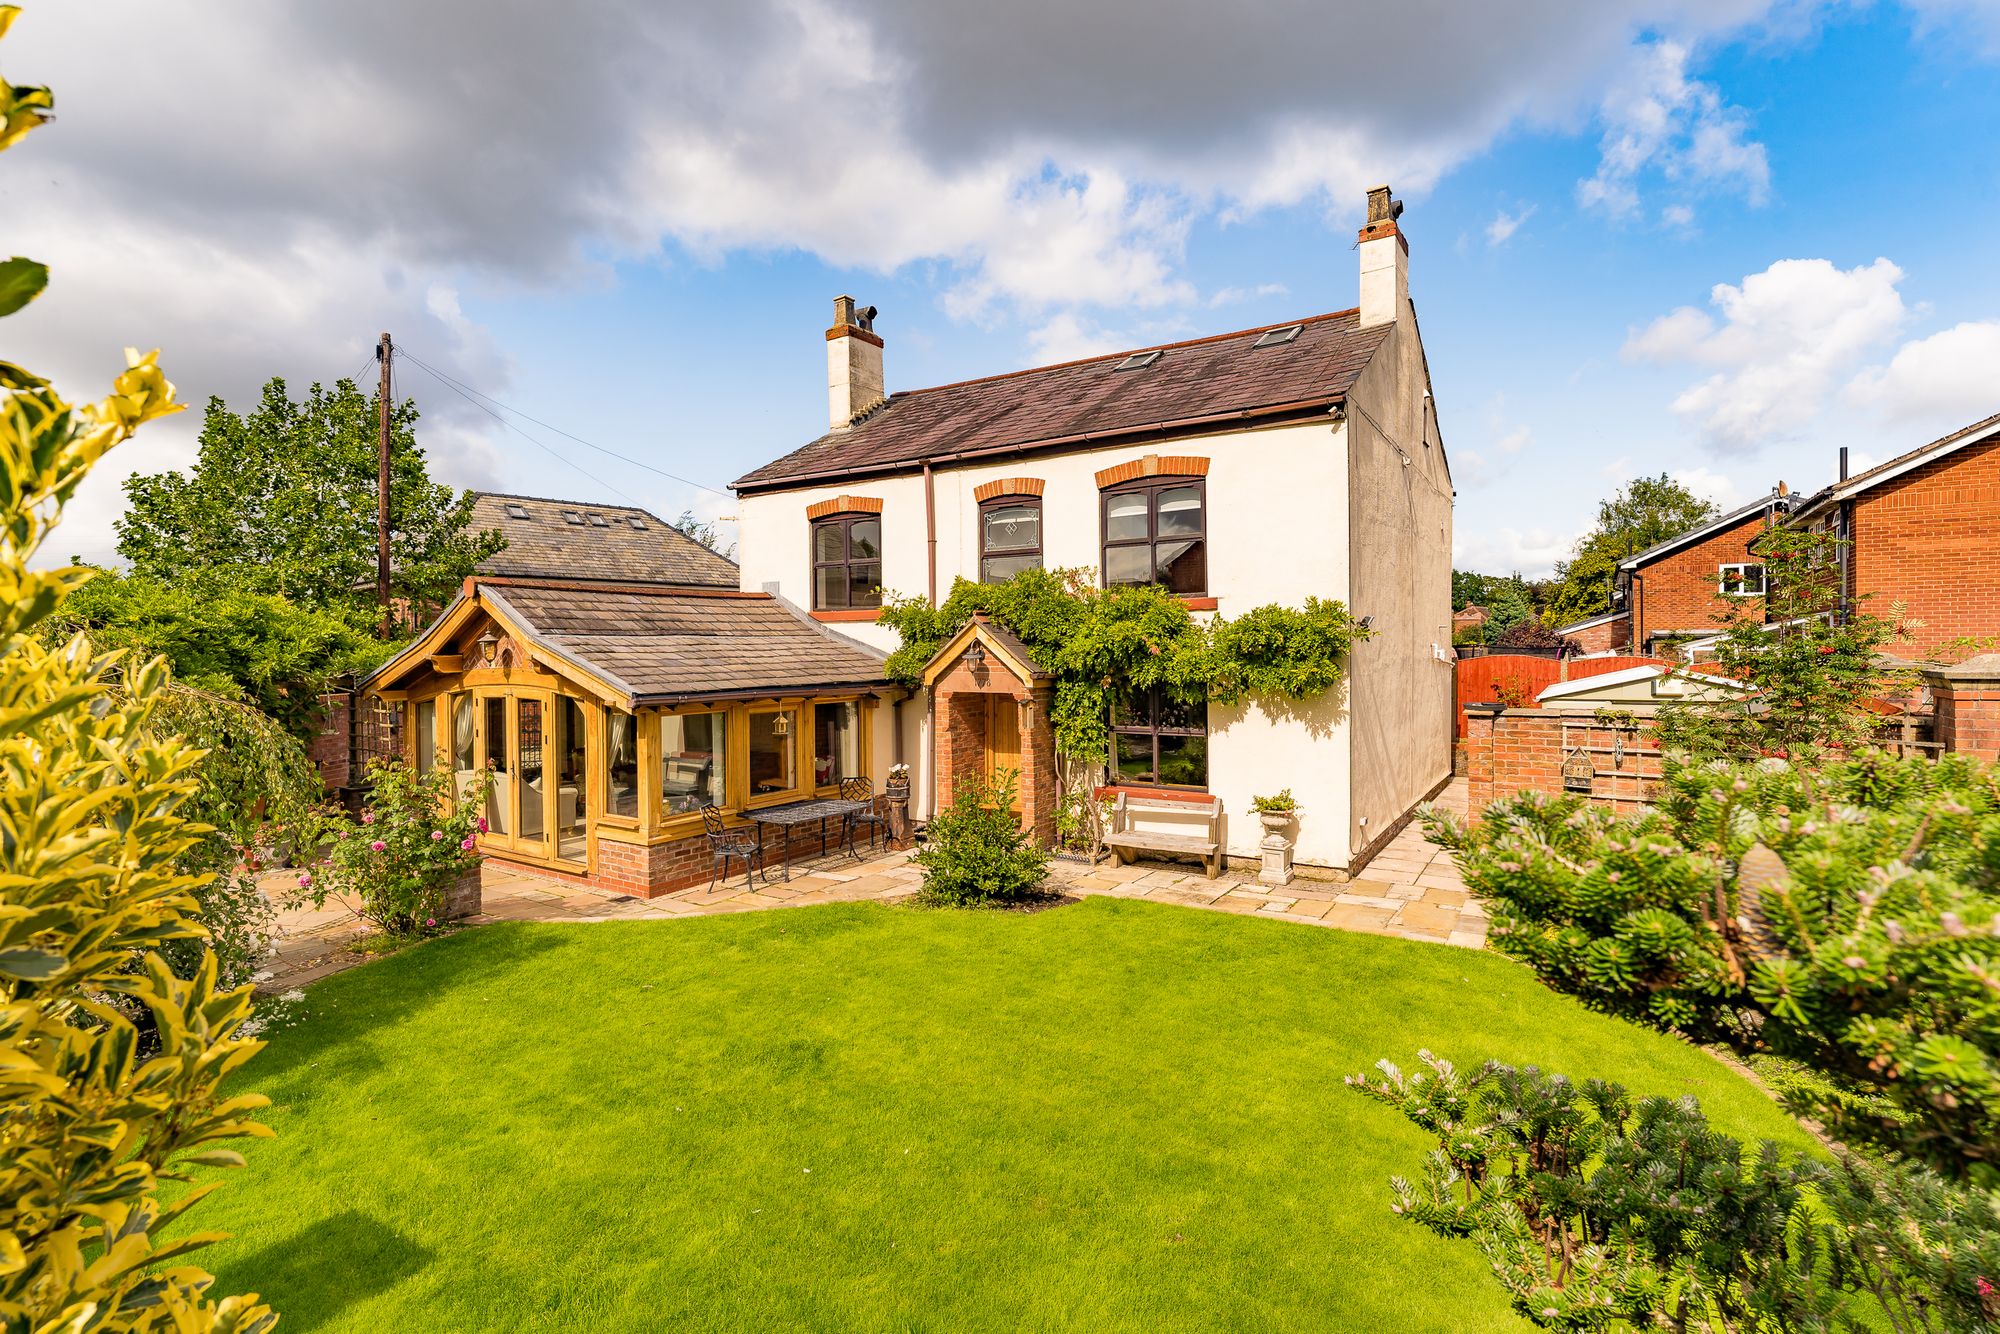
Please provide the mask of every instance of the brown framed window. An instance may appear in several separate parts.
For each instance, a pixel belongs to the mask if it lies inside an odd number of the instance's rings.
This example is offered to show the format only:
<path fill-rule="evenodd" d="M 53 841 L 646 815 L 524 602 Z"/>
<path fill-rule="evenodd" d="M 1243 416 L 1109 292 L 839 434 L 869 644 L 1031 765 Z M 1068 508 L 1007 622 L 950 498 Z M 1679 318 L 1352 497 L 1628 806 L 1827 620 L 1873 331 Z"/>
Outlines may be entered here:
<path fill-rule="evenodd" d="M 1102 493 L 1103 579 L 1105 586 L 1155 583 L 1181 595 L 1206 594 L 1205 481 L 1199 477 L 1150 478 L 1109 488 Z"/>
<path fill-rule="evenodd" d="M 1207 789 L 1207 700 L 1185 701 L 1159 689 L 1131 693 L 1114 704 L 1112 719 L 1114 781 L 1120 784 Z"/>
<path fill-rule="evenodd" d="M 813 599 L 815 610 L 873 609 L 881 606 L 881 520 L 879 514 L 844 514 L 817 520 L 812 523 Z"/>
<path fill-rule="evenodd" d="M 979 511 L 980 550 L 980 583 L 1000 583 L 1025 570 L 1042 568 L 1042 502 L 1039 496 L 998 496 L 980 504 Z"/>

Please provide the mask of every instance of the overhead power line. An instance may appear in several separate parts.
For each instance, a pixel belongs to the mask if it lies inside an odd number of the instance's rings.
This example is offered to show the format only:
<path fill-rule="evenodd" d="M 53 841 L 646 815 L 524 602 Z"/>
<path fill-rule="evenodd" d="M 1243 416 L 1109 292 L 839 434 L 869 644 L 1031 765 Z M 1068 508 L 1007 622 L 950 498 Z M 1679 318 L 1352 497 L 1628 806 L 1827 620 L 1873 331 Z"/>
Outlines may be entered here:
<path fill-rule="evenodd" d="M 528 439 L 533 439 L 494 412 L 493 407 L 510 413 L 553 433 L 631 466 L 637 467 L 701 491 L 724 496 L 731 495 L 726 490 L 700 483 L 602 446 L 534 417 L 527 413 L 495 399 L 432 367 L 405 349 L 398 349 L 399 355 L 408 358 L 422 369 Z M 547 446 L 536 440 L 537 445 L 547 450 Z"/>
<path fill-rule="evenodd" d="M 616 488 L 591 473 L 573 460 L 524 431 L 452 381 L 402 349 L 398 349 L 398 355 L 411 361 L 442 384 L 457 393 L 476 408 L 484 412 L 505 428 L 511 430 L 536 447 L 591 481 L 609 494 L 616 495 Z"/>

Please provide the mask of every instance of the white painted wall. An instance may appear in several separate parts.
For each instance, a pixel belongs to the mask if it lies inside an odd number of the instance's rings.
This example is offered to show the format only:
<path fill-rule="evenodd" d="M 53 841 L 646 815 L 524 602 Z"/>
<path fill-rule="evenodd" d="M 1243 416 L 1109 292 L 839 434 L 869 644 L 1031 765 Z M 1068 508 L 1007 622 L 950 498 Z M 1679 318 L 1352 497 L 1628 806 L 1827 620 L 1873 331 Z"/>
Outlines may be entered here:
<path fill-rule="evenodd" d="M 1168 444 L 1088 450 L 938 471 L 934 476 L 940 599 L 956 577 L 978 578 L 977 486 L 991 479 L 1026 476 L 1042 479 L 1045 565 L 1097 568 L 1100 560 L 1099 470 L 1152 453 L 1207 457 L 1208 588 L 1224 616 L 1270 603 L 1298 606 L 1310 595 L 1349 601 L 1349 513 L 1346 427 L 1331 417 L 1302 424 L 1181 439 Z M 1297 859 L 1310 865 L 1343 867 L 1348 855 L 1350 757 L 1344 697 L 1292 708 L 1275 701 L 1210 710 L 1210 790 L 1224 800 L 1227 845 L 1232 855 L 1255 858 L 1260 831 L 1249 809 L 1251 798 L 1289 786 L 1304 806 Z M 811 607 L 808 506 L 844 494 L 882 499 L 884 584 L 895 593 L 920 596 L 927 590 L 923 478 L 913 475 L 743 497 L 738 504 L 743 588 L 775 590 L 801 607 Z M 919 801 L 930 792 L 923 699 L 905 703 L 905 748 Z M 830 627 L 887 651 L 899 644 L 894 633 L 869 623 L 839 623 Z M 886 773 L 891 739 L 881 734 L 877 752 Z"/>

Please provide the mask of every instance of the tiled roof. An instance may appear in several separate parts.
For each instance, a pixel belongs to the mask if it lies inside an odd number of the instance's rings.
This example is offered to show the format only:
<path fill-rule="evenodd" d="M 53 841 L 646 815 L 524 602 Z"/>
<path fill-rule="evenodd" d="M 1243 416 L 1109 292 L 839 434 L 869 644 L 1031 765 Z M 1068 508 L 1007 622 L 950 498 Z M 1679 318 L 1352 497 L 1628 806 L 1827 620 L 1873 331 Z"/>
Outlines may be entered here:
<path fill-rule="evenodd" d="M 833 432 L 735 481 L 738 489 L 758 490 L 852 475 L 891 472 L 949 458 L 1110 441 L 1125 436 L 1215 429 L 1229 421 L 1317 408 L 1341 400 L 1393 326 L 1358 327 L 1358 312 L 1350 310 L 1292 322 L 1300 327 L 1296 338 L 1255 347 L 1262 336 L 1292 325 L 1276 325 L 893 395 L 845 431 Z M 1161 353 L 1151 364 L 1137 369 L 1116 369 L 1127 359 L 1149 350 Z"/>
<path fill-rule="evenodd" d="M 480 583 L 479 592 L 543 646 L 625 689 L 633 704 L 764 692 L 887 684 L 881 657 L 809 620 L 782 601 L 765 594 L 721 595 L 687 592 Z"/>
<path fill-rule="evenodd" d="M 477 567 L 482 575 L 575 580 L 608 579 L 624 582 L 736 588 L 740 579 L 737 566 L 642 508 L 483 492 L 474 494 L 473 528 L 499 531 L 509 540 L 506 548 Z"/>

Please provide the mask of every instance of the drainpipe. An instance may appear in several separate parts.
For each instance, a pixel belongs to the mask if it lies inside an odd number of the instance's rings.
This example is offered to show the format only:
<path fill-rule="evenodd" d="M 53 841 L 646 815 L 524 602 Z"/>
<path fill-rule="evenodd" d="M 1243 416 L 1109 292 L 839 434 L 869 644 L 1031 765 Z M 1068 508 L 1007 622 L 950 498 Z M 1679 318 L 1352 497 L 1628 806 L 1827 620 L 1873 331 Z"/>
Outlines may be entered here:
<path fill-rule="evenodd" d="M 1850 613 L 1850 563 L 1853 503 L 1851 499 L 1842 499 L 1836 510 L 1836 538 L 1838 542 L 1838 569 L 1840 586 L 1837 601 L 1839 623 L 1845 623 Z M 1843 445 L 1839 450 L 1839 482 L 1844 484 L 1849 478 L 1849 448 Z"/>
<path fill-rule="evenodd" d="M 927 539 L 927 564 L 928 598 L 930 605 L 934 608 L 938 605 L 937 586 L 937 541 L 933 475 L 930 461 L 926 460 L 923 465 Z"/>

